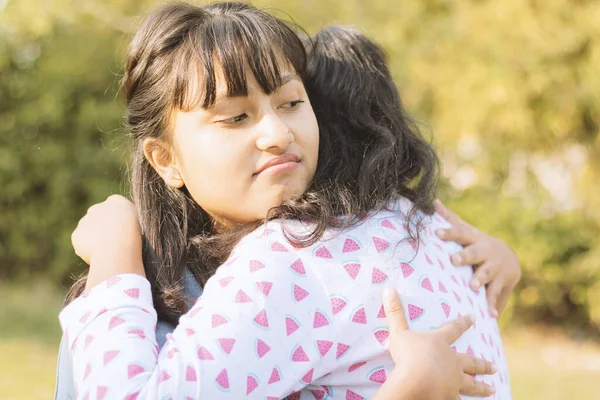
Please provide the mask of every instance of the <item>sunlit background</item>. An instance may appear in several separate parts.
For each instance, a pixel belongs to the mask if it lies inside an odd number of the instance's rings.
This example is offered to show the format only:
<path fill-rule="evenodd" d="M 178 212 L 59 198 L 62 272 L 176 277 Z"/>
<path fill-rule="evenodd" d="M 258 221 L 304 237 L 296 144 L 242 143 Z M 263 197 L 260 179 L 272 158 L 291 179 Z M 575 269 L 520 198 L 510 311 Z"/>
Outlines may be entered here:
<path fill-rule="evenodd" d="M 511 244 L 522 262 L 523 278 L 501 320 L 505 339 L 515 399 L 597 399 L 600 382 L 600 21 L 600 2 L 589 0 L 287 0 L 253 1 L 254 5 L 271 8 L 279 16 L 293 19 L 311 33 L 329 24 L 350 24 L 361 29 L 387 49 L 392 70 L 407 107 L 416 115 L 442 155 L 444 179 L 440 198 L 471 223 Z M 157 2 L 148 0 L 0 0 L 0 399 L 48 399 L 53 394 L 56 354 L 60 337 L 57 315 L 73 274 L 85 270 L 70 247 L 70 233 L 90 205 L 114 193 L 127 193 L 125 170 L 129 144 L 121 128 L 123 102 L 118 92 L 124 49 L 143 16 Z"/>

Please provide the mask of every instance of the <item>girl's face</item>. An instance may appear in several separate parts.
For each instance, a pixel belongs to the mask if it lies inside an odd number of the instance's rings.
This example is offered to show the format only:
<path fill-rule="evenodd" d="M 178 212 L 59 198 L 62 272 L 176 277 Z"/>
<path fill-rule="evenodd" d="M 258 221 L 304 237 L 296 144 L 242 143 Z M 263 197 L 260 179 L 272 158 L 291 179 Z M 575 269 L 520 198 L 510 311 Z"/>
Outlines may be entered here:
<path fill-rule="evenodd" d="M 270 208 L 280 205 L 284 201 L 302 194 L 313 177 L 317 166 L 319 139 L 318 125 L 303 84 L 299 77 L 291 72 L 283 72 L 282 86 L 269 95 L 263 92 L 250 71 L 246 71 L 248 90 L 248 96 L 229 96 L 223 75 L 216 69 L 217 89 L 215 104 L 207 109 L 199 108 L 189 112 L 175 111 L 172 121 L 173 139 L 170 160 L 170 171 L 161 174 L 169 185 L 179 187 L 185 185 L 194 200 L 221 226 L 256 221 L 264 218 Z M 169 180 L 169 174 L 175 175 L 175 179 Z"/>

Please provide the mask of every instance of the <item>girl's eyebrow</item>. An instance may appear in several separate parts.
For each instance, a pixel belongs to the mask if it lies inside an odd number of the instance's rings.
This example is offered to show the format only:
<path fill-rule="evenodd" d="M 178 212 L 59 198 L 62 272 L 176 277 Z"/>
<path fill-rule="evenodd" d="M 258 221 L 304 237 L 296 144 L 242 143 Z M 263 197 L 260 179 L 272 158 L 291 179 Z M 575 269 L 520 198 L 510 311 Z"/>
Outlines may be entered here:
<path fill-rule="evenodd" d="M 207 110 L 215 109 L 217 107 L 228 100 L 233 99 L 247 97 L 246 95 L 240 94 L 231 94 L 217 93 L 216 100 L 213 105 L 207 108 Z M 301 83 L 302 82 L 300 78 L 297 74 L 290 74 L 282 76 L 281 80 L 281 84 L 273 90 L 271 94 L 276 94 L 284 86 L 288 83 L 292 81 L 297 81 Z"/>
<path fill-rule="evenodd" d="M 301 83 L 302 82 L 299 76 L 295 74 L 289 74 L 291 75 L 286 75 L 281 78 L 281 85 L 274 89 L 272 93 L 274 94 L 278 93 L 280 89 L 288 83 L 295 80 Z"/>

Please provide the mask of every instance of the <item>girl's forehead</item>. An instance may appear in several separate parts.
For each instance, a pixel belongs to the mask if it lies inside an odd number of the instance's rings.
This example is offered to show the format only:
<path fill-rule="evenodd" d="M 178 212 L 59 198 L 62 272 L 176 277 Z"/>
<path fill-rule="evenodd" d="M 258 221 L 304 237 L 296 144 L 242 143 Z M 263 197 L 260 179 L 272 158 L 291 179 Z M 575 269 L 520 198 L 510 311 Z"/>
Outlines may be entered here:
<path fill-rule="evenodd" d="M 177 70 L 174 104 L 175 108 L 185 111 L 212 108 L 218 100 L 239 97 L 246 97 L 252 93 L 263 93 L 269 95 L 278 90 L 283 84 L 289 82 L 289 76 L 298 76 L 303 70 L 303 64 L 299 64 L 288 55 L 283 49 L 273 46 L 265 53 L 266 49 L 255 49 L 251 47 L 227 51 L 223 49 L 207 52 L 200 48 L 190 48 L 188 54 L 192 57 L 181 57 Z M 298 77 L 298 81 L 302 84 L 302 80 Z"/>
<path fill-rule="evenodd" d="M 215 105 L 220 102 L 230 98 L 245 97 L 254 94 L 262 93 L 268 95 L 278 91 L 283 86 L 290 82 L 295 81 L 302 84 L 302 80 L 292 67 L 287 63 L 280 61 L 273 71 L 272 82 L 268 85 L 261 84 L 257 78 L 255 73 L 250 66 L 246 63 L 238 76 L 234 77 L 229 76 L 218 59 L 215 59 L 214 69 L 215 83 Z"/>

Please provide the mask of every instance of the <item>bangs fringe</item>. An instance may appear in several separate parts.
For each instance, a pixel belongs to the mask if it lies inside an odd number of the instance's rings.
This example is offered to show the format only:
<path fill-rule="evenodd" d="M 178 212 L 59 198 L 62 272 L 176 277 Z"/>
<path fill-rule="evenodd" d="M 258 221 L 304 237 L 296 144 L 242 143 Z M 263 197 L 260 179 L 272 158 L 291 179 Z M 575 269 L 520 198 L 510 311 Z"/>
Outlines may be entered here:
<path fill-rule="evenodd" d="M 221 70 L 225 80 L 228 96 L 244 96 L 248 95 L 247 72 L 250 71 L 262 91 L 268 95 L 281 86 L 284 71 L 289 70 L 302 77 L 306 67 L 306 52 L 298 33 L 289 25 L 261 11 L 261 17 L 258 21 L 255 14 L 250 17 L 243 14 L 214 16 L 209 22 L 201 25 L 196 29 L 190 30 L 180 49 L 175 67 L 174 105 L 178 110 L 189 111 L 201 107 L 205 109 L 215 104 L 217 92 L 217 69 Z"/>

